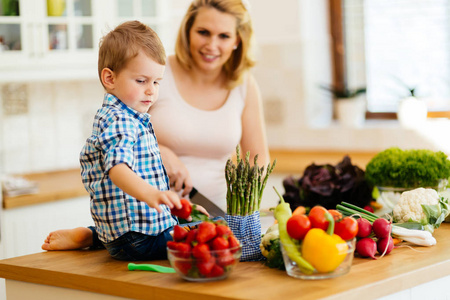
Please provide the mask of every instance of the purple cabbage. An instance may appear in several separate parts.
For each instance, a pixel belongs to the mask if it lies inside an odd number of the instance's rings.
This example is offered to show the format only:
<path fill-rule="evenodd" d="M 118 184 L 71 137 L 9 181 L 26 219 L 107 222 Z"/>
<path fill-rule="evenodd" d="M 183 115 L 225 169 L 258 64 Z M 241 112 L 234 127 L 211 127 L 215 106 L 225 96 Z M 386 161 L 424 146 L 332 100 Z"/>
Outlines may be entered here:
<path fill-rule="evenodd" d="M 346 156 L 335 166 L 329 164 L 321 165 L 312 164 L 306 168 L 301 178 L 297 179 L 292 176 L 286 177 L 283 181 L 285 192 L 283 196 L 286 202 L 290 204 L 292 211 L 299 206 L 303 206 L 310 208 L 316 205 L 321 205 L 328 209 L 335 209 L 337 204 L 345 201 L 361 207 L 368 205 L 373 200 L 372 195 L 372 187 L 365 178 L 365 172 L 355 165 L 352 165 L 350 158 Z"/>

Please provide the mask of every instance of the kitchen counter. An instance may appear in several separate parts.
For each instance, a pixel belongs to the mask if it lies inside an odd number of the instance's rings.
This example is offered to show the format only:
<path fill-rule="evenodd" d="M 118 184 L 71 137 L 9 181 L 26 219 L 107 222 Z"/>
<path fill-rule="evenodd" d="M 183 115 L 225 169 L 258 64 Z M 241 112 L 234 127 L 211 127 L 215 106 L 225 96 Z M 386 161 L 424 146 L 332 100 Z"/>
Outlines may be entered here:
<path fill-rule="evenodd" d="M 164 274 L 141 271 L 127 271 L 127 262 L 117 261 L 109 257 L 105 250 L 90 250 L 46 252 L 8 259 L 0 260 L 0 277 L 6 278 L 8 300 L 33 298 L 44 299 L 59 299 L 49 298 L 49 294 L 55 297 L 93 299 L 121 299 L 119 297 L 143 299 L 221 299 L 299 299 L 374 299 L 408 289 L 443 278 L 450 278 L 450 224 L 443 224 L 433 233 L 437 240 L 437 245 L 430 247 L 398 247 L 390 254 L 378 260 L 355 258 L 350 273 L 337 278 L 324 280 L 308 281 L 292 278 L 283 271 L 271 269 L 258 262 L 240 262 L 227 280 L 200 283 L 184 281 L 175 274 Z M 444 293 L 448 285 L 434 285 L 427 293 Z M 168 261 L 155 261 L 151 263 L 168 266 Z"/>
<path fill-rule="evenodd" d="M 38 193 L 34 194 L 30 194 L 12 197 L 4 196 L 3 199 L 3 208 L 8 209 L 56 201 L 70 198 L 74 198 L 88 195 L 82 183 L 81 178 L 80 169 L 70 169 L 68 170 L 64 170 L 51 172 L 27 174 L 20 175 L 29 180 L 37 182 L 39 187 Z"/>

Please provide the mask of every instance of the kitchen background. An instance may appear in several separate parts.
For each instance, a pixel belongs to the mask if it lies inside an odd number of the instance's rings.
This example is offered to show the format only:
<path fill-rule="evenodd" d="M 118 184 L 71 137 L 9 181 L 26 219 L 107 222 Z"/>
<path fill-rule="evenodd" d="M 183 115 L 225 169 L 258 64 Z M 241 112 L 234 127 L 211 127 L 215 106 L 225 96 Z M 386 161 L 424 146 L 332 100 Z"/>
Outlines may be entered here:
<path fill-rule="evenodd" d="M 190 0 L 19 0 L 0 0 L 2 4 L 0 12 L 0 175 L 22 174 L 79 168 L 78 156 L 85 139 L 90 135 L 92 119 L 102 101 L 103 91 L 96 71 L 96 53 L 99 38 L 120 22 L 131 19 L 139 19 L 154 27 L 171 54 L 179 22 Z M 333 98 L 318 86 L 332 82 L 332 63 L 328 0 L 249 0 L 255 29 L 256 46 L 255 53 L 258 63 L 253 72 L 260 86 L 264 104 L 269 145 L 272 149 L 362 151 L 379 151 L 391 146 L 406 148 L 427 148 L 450 153 L 450 139 L 446 138 L 450 125 L 447 119 L 429 119 L 420 128 L 410 129 L 401 127 L 397 120 L 367 120 L 358 127 L 343 126 L 333 118 Z M 87 200 L 83 198 L 19 209 L 2 210 L 0 215 L 2 238 L 0 242 L 0 258 L 39 251 L 44 237 L 40 234 L 56 227 L 86 226 L 90 220 Z M 355 28 L 347 37 L 356 47 L 348 47 L 348 53 L 352 55 L 353 65 L 348 72 L 349 85 L 365 84 L 365 57 L 361 54 L 363 18 L 356 18 L 345 25 Z M 362 16 L 362 0 L 348 0 L 344 2 L 356 16 Z M 19 3 L 20 16 L 5 16 L 9 3 Z M 285 174 L 274 174 L 269 185 L 279 185 Z M 8 40 L 14 32 L 22 36 L 18 44 L 7 44 Z M 28 238 L 24 238 L 24 233 L 37 233 Z M 57 6 L 65 2 L 63 9 Z"/>

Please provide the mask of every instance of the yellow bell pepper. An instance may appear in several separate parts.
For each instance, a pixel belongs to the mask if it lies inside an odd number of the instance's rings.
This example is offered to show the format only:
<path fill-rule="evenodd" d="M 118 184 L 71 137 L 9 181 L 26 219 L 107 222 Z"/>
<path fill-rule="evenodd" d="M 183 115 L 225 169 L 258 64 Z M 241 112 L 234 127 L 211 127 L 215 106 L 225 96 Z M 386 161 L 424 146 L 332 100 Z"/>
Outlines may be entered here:
<path fill-rule="evenodd" d="M 306 274 L 312 274 L 315 268 L 307 261 L 302 257 L 297 245 L 296 245 L 287 232 L 286 225 L 288 220 L 292 214 L 289 204 L 284 201 L 284 199 L 274 187 L 275 192 L 276 192 L 280 199 L 280 202 L 277 206 L 275 210 L 275 217 L 278 222 L 279 234 L 280 240 L 288 256 L 292 261 L 296 262 L 297 266 Z"/>
<path fill-rule="evenodd" d="M 339 235 L 333 234 L 334 230 L 334 220 L 331 215 L 327 213 L 326 216 L 330 224 L 327 231 L 317 228 L 310 229 L 303 240 L 302 249 L 302 257 L 306 260 L 319 272 L 326 273 L 334 271 L 344 260 L 347 254 L 348 246 L 347 244 Z"/>

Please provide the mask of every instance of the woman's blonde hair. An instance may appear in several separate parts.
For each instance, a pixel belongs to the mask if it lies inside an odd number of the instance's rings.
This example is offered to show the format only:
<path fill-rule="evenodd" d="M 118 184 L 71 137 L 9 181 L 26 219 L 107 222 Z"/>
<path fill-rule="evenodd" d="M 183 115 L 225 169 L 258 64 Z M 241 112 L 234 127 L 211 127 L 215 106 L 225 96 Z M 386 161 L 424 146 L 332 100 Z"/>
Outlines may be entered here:
<path fill-rule="evenodd" d="M 138 21 L 129 21 L 121 24 L 102 38 L 100 42 L 98 62 L 98 72 L 101 81 L 101 73 L 104 68 L 108 68 L 117 73 L 118 73 L 125 67 L 129 60 L 137 56 L 140 51 L 144 51 L 144 53 L 156 62 L 162 65 L 166 65 L 166 56 L 164 47 L 155 31 L 148 26 Z"/>
<path fill-rule="evenodd" d="M 237 47 L 233 52 L 228 61 L 224 64 L 223 69 L 228 80 L 228 87 L 231 88 L 236 86 L 242 82 L 245 71 L 254 66 L 255 62 L 250 50 L 253 42 L 253 29 L 249 13 L 241 0 L 194 0 L 189 7 L 181 23 L 175 46 L 175 52 L 178 62 L 187 70 L 192 69 L 193 61 L 190 51 L 190 47 L 189 34 L 194 22 L 200 8 L 204 7 L 208 7 L 216 9 L 221 12 L 233 15 L 237 21 L 237 26 L 236 31 L 237 37 L 240 41 Z"/>

